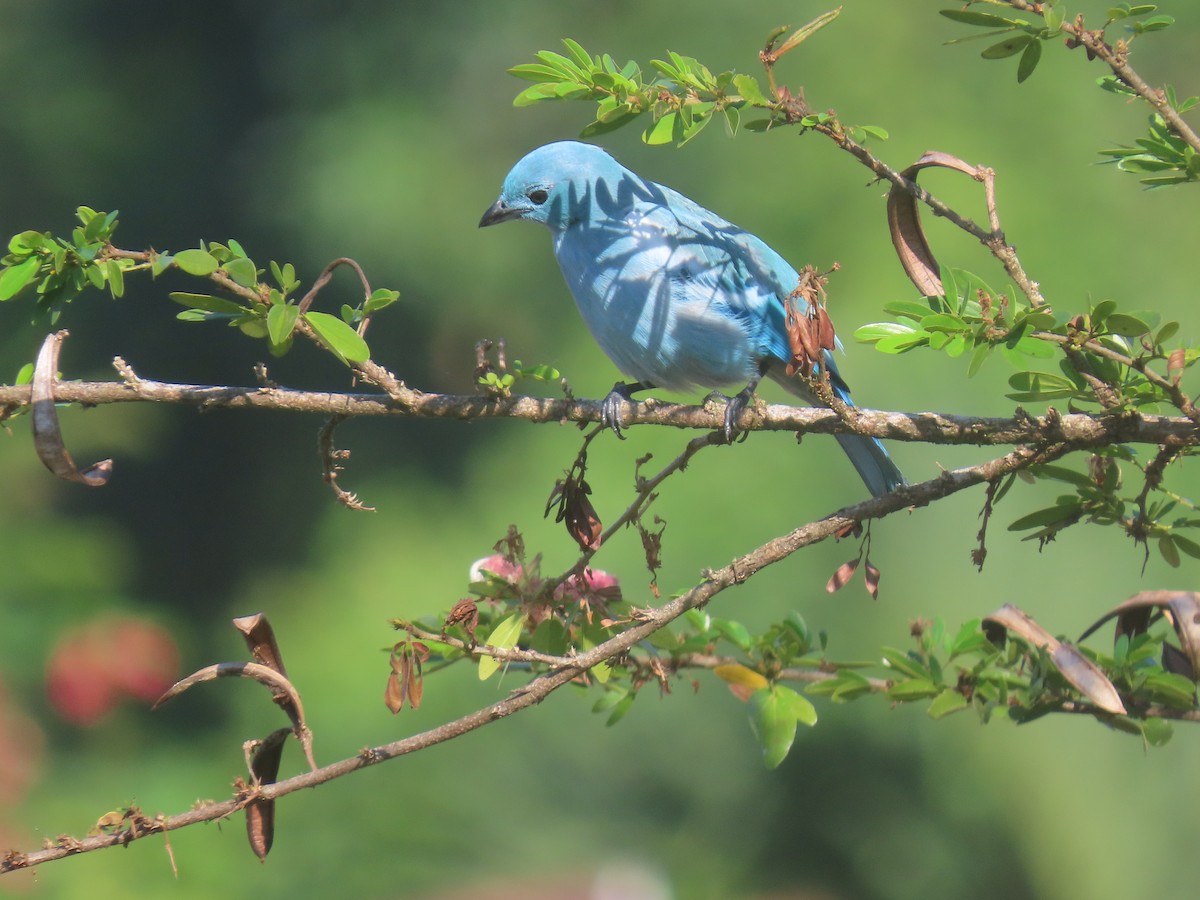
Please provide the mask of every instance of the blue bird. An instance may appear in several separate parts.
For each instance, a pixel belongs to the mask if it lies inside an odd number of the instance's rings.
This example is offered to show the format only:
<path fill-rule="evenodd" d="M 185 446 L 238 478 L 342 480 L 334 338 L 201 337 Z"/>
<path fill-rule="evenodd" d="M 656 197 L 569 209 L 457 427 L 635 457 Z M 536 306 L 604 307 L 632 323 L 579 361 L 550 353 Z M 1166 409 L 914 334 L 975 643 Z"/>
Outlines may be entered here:
<path fill-rule="evenodd" d="M 764 242 L 671 189 L 639 177 L 598 147 L 578 142 L 557 142 L 538 148 L 521 159 L 506 176 L 500 196 L 482 217 L 480 227 L 519 218 L 548 226 L 558 263 L 585 323 L 606 354 L 632 382 L 618 382 L 603 403 L 603 419 L 619 436 L 622 405 L 634 392 L 654 388 L 676 391 L 744 384 L 745 388 L 727 403 L 726 437 L 734 435 L 736 419 L 765 375 L 808 404 L 815 400 L 803 383 L 785 372 L 792 355 L 787 331 L 785 302 L 799 284 L 799 273 Z M 906 482 L 878 439 L 841 433 L 836 437 L 872 494 L 879 497 Z M 823 357 L 835 394 L 850 405 L 850 394 L 828 349 Z M 801 314 L 808 308 L 801 298 L 796 303 Z"/>

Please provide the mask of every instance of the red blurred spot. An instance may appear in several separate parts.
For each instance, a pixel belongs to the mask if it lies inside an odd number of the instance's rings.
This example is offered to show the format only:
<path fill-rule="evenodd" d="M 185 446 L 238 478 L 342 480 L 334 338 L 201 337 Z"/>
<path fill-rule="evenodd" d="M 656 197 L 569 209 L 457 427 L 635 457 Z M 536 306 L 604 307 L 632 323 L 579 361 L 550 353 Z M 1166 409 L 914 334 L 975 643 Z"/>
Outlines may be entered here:
<path fill-rule="evenodd" d="M 175 681 L 179 665 L 179 653 L 169 634 L 159 627 L 138 619 L 109 617 L 96 620 L 63 636 L 53 650 L 47 669 L 47 692 L 51 705 L 66 720 L 82 727 L 94 726 L 111 712 L 124 696 L 150 703 Z"/>

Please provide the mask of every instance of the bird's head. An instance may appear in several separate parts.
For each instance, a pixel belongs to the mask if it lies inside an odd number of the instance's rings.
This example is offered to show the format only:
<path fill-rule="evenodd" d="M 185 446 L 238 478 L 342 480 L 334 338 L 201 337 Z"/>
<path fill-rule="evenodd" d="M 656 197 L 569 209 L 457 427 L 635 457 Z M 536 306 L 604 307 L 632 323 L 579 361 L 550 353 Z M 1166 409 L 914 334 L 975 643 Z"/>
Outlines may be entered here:
<path fill-rule="evenodd" d="M 553 230 L 561 230 L 575 220 L 588 217 L 587 205 L 596 202 L 595 193 L 598 182 L 618 183 L 626 172 L 607 152 L 595 146 L 578 142 L 568 141 L 548 144 L 534 150 L 518 161 L 506 177 L 499 197 L 485 212 L 479 224 L 483 227 L 514 219 L 523 219 L 545 224 Z"/>

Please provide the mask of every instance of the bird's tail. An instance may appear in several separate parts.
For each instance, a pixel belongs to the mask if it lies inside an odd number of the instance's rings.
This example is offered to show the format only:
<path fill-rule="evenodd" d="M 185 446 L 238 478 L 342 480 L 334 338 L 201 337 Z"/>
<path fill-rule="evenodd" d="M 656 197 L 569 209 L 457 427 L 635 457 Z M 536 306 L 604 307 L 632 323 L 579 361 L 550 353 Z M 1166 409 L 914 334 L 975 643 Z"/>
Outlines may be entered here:
<path fill-rule="evenodd" d="M 878 497 L 906 484 L 906 480 L 879 439 L 855 434 L 837 434 L 835 437 L 873 496 Z M 809 403 L 815 403 L 815 398 L 811 396 L 797 379 L 788 376 L 782 364 L 773 364 L 768 370 L 768 375 L 792 394 L 802 398 Z M 854 405 L 848 389 L 837 370 L 831 355 L 827 351 L 826 362 L 831 376 L 832 386 L 837 396 L 850 406 Z"/>
<path fill-rule="evenodd" d="M 873 496 L 881 496 L 906 483 L 904 477 L 882 444 L 878 439 L 855 434 L 839 434 L 835 437 Z"/>

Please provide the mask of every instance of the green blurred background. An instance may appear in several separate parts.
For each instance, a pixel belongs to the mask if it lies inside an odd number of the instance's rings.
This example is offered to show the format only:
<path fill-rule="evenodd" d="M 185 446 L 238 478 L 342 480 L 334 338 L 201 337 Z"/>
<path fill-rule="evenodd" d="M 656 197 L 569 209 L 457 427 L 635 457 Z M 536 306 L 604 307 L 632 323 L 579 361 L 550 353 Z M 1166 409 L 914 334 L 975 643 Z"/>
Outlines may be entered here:
<path fill-rule="evenodd" d="M 241 818 L 174 834 L 177 881 L 158 838 L 4 877 L 0 890 L 31 896 L 299 897 L 1187 897 L 1200 877 L 1194 729 L 1153 752 L 1086 719 L 982 726 L 969 714 L 934 723 L 917 707 L 890 710 L 881 699 L 829 706 L 777 772 L 764 771 L 741 704 L 716 680 L 702 676 L 698 694 L 683 680 L 661 702 L 650 688 L 616 728 L 590 713 L 592 698 L 560 692 L 535 712 L 280 803 L 277 845 L 263 866 L 247 850 Z M 810 2 L 279 3 L 97 4 L 0 1 L 0 231 L 69 229 L 76 205 L 121 209 L 120 244 L 174 249 L 235 236 L 256 260 L 292 261 L 308 282 L 330 258 L 348 254 L 403 297 L 370 330 L 376 359 L 422 390 L 469 391 L 476 339 L 506 337 L 512 357 L 559 366 L 579 396 L 600 397 L 617 376 L 580 323 L 540 229 L 475 227 L 513 161 L 540 143 L 574 136 L 590 117 L 584 104 L 509 105 L 522 84 L 503 72 L 564 37 L 642 64 L 672 48 L 719 68 L 757 72 L 757 52 L 771 27 L 808 21 L 826 7 Z M 481 684 L 465 667 L 428 679 L 423 708 L 392 718 L 382 704 L 391 617 L 436 614 L 465 594 L 468 568 L 515 522 L 552 572 L 574 559 L 573 542 L 541 515 L 548 491 L 579 445 L 575 429 L 507 422 L 350 421 L 338 441 L 354 451 L 343 481 L 379 512 L 356 515 L 336 505 L 318 475 L 315 420 L 293 415 L 117 407 L 63 415 L 75 459 L 116 458 L 113 482 L 97 491 L 56 482 L 32 456 L 23 419 L 1 438 L 3 559 L 0 642 L 0 844 L 26 849 L 63 832 L 82 835 L 103 812 L 134 802 L 153 815 L 225 795 L 242 766 L 241 742 L 282 724 L 260 689 L 248 683 L 206 684 L 157 714 L 131 702 L 87 728 L 65 722 L 46 701 L 46 661 L 67 635 L 117 614 L 161 626 L 178 642 L 184 671 L 245 653 L 230 616 L 267 612 L 307 706 L 319 763 L 432 726 L 501 697 L 521 676 Z M 936 15 L 939 3 L 848 3 L 839 21 L 780 64 L 781 81 L 805 85 L 812 105 L 891 131 L 877 151 L 899 168 L 931 148 L 995 167 L 1002 220 L 1025 265 L 1061 313 L 1107 297 L 1180 319 L 1196 335 L 1194 191 L 1143 192 L 1134 178 L 1097 165 L 1096 149 L 1140 137 L 1146 112 L 1092 86 L 1102 70 L 1077 53 L 1049 52 L 1030 81 L 1015 85 L 1015 62 L 983 63 L 978 45 L 941 46 L 968 31 Z M 713 612 L 759 626 L 797 608 L 844 659 L 902 642 L 912 619 L 940 616 L 953 626 L 1015 601 L 1055 632 L 1073 633 L 1138 589 L 1196 586 L 1194 560 L 1173 571 L 1117 536 L 1079 527 L 1039 553 L 1003 527 L 1054 494 L 1019 484 L 999 510 L 982 575 L 969 562 L 982 494 L 977 491 L 877 524 L 872 557 L 884 575 L 878 603 L 856 585 L 828 597 L 824 580 L 855 549 L 830 543 L 809 549 L 720 598 Z M 602 139 L 621 160 L 759 234 L 796 264 L 843 265 L 831 286 L 833 317 L 844 335 L 913 291 L 895 262 L 883 220 L 883 189 L 825 141 L 783 133 L 727 139 L 716 125 L 682 150 L 645 148 L 635 127 Z M 863 488 L 831 441 L 766 435 L 705 453 L 663 492 L 665 593 L 692 586 L 701 571 L 860 496 Z M 123 301 L 88 295 L 66 313 L 65 378 L 110 378 L 117 353 L 146 378 L 247 385 L 264 346 L 215 327 L 176 322 L 167 279 L 130 283 Z M 887 356 L 850 344 L 842 368 L 864 406 L 1005 415 L 1005 363 L 997 358 L 968 382 L 965 360 Z M 636 428 L 627 442 L 598 441 L 589 478 L 603 519 L 626 507 L 637 456 L 677 452 L 682 436 Z M 1176 2 L 1177 28 L 1139 40 L 1135 61 L 1150 81 L 1197 93 L 1200 6 Z M 45 335 L 19 300 L 0 310 L 0 377 L 10 380 Z M 301 346 L 270 369 L 287 386 L 344 388 L 345 370 Z M 893 450 L 911 481 L 985 457 L 986 450 L 908 445 Z M 597 563 L 620 577 L 633 604 L 651 603 L 636 536 L 615 540 Z M 1003 278 L 971 241 L 931 223 L 938 255 L 1000 284 Z M 932 172 L 928 185 L 981 220 L 984 212 L 975 185 Z M 357 289 L 344 272 L 321 300 L 333 309 Z M 1196 494 L 1195 469 L 1174 474 L 1176 489 Z"/>

